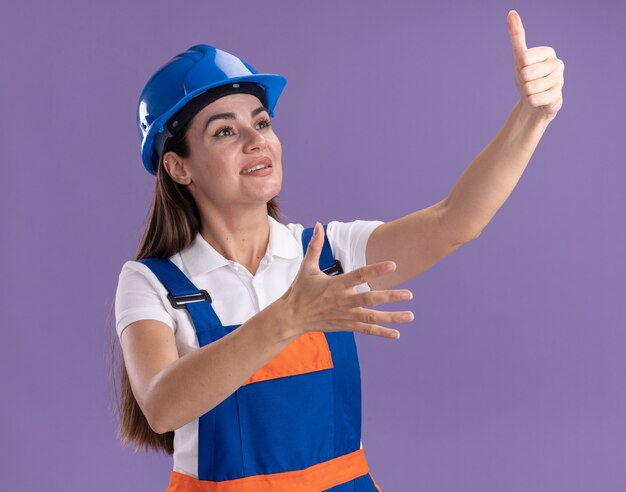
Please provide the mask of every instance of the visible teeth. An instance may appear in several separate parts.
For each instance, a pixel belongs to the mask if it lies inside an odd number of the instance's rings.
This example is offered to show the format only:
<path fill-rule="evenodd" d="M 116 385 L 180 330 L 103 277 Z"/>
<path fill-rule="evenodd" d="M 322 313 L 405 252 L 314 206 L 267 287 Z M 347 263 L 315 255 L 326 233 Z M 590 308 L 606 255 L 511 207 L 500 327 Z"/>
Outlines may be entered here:
<path fill-rule="evenodd" d="M 249 173 L 253 171 L 266 168 L 271 166 L 265 165 L 258 165 L 254 167 L 243 171 L 242 170 L 242 174 Z"/>

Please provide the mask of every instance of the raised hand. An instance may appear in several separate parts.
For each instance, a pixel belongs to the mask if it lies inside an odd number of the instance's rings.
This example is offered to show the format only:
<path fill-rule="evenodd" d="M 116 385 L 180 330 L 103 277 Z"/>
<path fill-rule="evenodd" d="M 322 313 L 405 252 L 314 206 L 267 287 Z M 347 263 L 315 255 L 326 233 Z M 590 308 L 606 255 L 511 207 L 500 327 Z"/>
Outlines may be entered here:
<path fill-rule="evenodd" d="M 515 83 L 520 94 L 522 103 L 528 107 L 532 112 L 548 118 L 553 118 L 562 106 L 562 88 L 564 84 L 564 62 L 556 56 L 556 52 L 552 47 L 544 46 L 526 48 L 525 31 L 520 16 L 515 10 L 511 10 L 507 15 L 508 30 L 512 45 L 514 62 Z"/>
<path fill-rule="evenodd" d="M 353 331 L 390 338 L 399 338 L 399 331 L 380 326 L 380 323 L 394 323 L 413 321 L 413 313 L 409 311 L 387 312 L 364 308 L 363 306 L 371 306 L 412 299 L 412 293 L 408 290 L 382 290 L 366 292 L 357 292 L 355 287 L 370 280 L 394 271 L 397 265 L 391 260 L 365 266 L 350 272 L 335 276 L 328 276 L 319 269 L 319 259 L 324 241 L 324 231 L 321 224 L 316 223 L 315 230 L 298 273 L 293 283 L 281 298 L 284 302 L 285 322 L 292 326 L 295 335 L 311 331 Z"/>

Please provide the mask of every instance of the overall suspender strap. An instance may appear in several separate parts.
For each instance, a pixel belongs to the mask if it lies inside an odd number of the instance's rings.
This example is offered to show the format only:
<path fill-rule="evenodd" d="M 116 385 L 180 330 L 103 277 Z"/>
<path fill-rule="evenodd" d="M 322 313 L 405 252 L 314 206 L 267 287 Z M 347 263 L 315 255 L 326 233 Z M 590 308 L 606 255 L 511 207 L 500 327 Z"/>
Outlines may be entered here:
<path fill-rule="evenodd" d="M 177 309 L 187 309 L 191 317 L 196 331 L 204 327 L 221 327 L 222 325 L 211 305 L 212 299 L 207 291 L 198 289 L 184 273 L 169 259 L 149 258 L 144 258 L 139 261 L 149 267 L 166 289 L 168 293 L 168 298 L 173 307 Z M 319 269 L 328 275 L 336 275 L 344 273 L 340 262 L 335 259 L 326 232 L 327 225 L 324 225 L 324 243 L 319 262 Z M 314 227 L 304 228 L 302 235 L 303 254 L 305 255 L 313 233 Z"/>
<path fill-rule="evenodd" d="M 192 319 L 195 329 L 197 330 L 203 327 L 216 326 L 222 326 L 220 321 L 211 305 L 212 300 L 209 294 L 204 290 L 199 290 L 179 268 L 169 259 L 145 258 L 138 261 L 148 266 L 164 286 L 168 292 L 168 298 L 173 307 L 177 309 L 187 309 Z"/>

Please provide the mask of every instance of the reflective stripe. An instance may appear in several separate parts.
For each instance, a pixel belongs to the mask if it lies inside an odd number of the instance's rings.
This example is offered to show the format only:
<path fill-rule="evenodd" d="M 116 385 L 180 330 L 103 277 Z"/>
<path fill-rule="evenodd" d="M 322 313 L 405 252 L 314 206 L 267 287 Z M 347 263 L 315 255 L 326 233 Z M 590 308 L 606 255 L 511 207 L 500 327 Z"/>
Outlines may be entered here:
<path fill-rule="evenodd" d="M 166 492 L 314 492 L 318 492 L 349 481 L 358 477 L 370 473 L 363 449 L 323 462 L 302 470 L 272 474 L 251 476 L 239 479 L 216 482 L 196 479 L 187 475 L 173 471 L 171 471 L 171 480 Z"/>

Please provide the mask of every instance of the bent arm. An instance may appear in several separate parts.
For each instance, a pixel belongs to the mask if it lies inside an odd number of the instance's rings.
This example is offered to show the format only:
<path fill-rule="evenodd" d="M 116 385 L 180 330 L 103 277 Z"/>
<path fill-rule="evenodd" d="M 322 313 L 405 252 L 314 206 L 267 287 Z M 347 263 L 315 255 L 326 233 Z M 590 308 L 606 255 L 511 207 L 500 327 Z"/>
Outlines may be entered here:
<path fill-rule="evenodd" d="M 165 323 L 154 320 L 142 320 L 131 324 L 122 332 L 121 342 L 127 370 L 133 392 L 152 429 L 158 433 L 164 433 L 181 427 L 211 410 L 233 393 L 253 374 L 280 353 L 296 338 L 281 315 L 280 298 L 227 335 L 178 359 L 173 331 Z"/>

